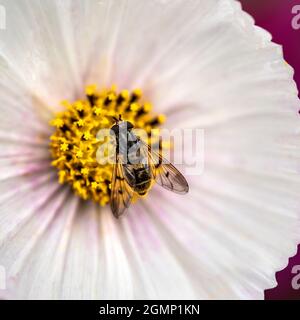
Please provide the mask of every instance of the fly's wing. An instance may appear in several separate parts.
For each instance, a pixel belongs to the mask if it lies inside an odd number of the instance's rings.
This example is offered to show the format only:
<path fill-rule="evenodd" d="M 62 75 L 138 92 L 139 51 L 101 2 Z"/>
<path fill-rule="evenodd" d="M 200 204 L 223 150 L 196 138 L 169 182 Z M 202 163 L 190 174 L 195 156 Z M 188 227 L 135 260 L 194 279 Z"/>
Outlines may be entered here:
<path fill-rule="evenodd" d="M 180 194 L 186 194 L 189 190 L 189 186 L 185 178 L 169 161 L 162 157 L 160 153 L 156 152 L 149 147 L 146 143 L 140 140 L 141 144 L 141 147 L 145 149 L 148 153 L 149 161 L 149 165 L 150 165 L 153 178 L 157 183 L 166 189 L 174 192 Z"/>
<path fill-rule="evenodd" d="M 113 169 L 112 182 L 111 196 L 110 203 L 112 212 L 116 218 L 119 218 L 131 204 L 131 200 L 134 192 L 130 186 L 125 178 L 123 170 L 123 166 L 120 162 L 118 157 Z"/>

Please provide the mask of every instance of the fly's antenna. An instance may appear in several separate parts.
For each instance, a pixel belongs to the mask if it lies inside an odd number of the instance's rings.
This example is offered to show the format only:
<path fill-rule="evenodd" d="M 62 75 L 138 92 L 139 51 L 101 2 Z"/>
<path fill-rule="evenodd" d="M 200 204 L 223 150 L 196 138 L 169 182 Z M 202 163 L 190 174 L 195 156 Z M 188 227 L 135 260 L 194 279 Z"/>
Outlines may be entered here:
<path fill-rule="evenodd" d="M 120 113 L 119 116 L 119 121 L 122 121 L 122 117 Z"/>
<path fill-rule="evenodd" d="M 117 124 L 119 121 L 116 117 L 113 116 L 112 118 L 116 121 Z"/>

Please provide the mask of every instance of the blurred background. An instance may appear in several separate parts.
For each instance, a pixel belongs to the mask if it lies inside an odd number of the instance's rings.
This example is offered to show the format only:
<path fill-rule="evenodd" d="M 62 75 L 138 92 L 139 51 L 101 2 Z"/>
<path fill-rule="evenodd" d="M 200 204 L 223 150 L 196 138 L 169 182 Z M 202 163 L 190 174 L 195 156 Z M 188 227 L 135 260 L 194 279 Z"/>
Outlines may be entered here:
<path fill-rule="evenodd" d="M 285 60 L 295 69 L 295 80 L 298 86 L 298 91 L 300 88 L 300 27 L 297 31 L 293 28 L 292 21 L 295 16 L 292 12 L 293 7 L 296 5 L 300 5 L 300 0 L 240 0 L 244 10 L 251 14 L 254 18 L 257 25 L 269 31 L 273 37 L 273 41 L 283 46 Z M 293 299 L 300 300 L 300 289 L 293 289 L 292 284 L 292 280 L 297 275 L 292 273 L 292 269 L 299 265 L 298 274 L 300 274 L 300 244 L 298 247 L 298 254 L 294 257 L 290 258 L 288 266 L 284 270 L 277 272 L 276 277 L 279 285 L 273 289 L 265 291 L 265 297 L 267 300 L 280 299 Z M 297 281 L 300 287 L 300 280 Z M 300 115 L 299 117 L 299 127 L 300 125 Z M 300 17 L 299 19 L 299 28 L 300 26 Z M 299 200 L 300 198 L 300 189 L 299 191 Z"/>

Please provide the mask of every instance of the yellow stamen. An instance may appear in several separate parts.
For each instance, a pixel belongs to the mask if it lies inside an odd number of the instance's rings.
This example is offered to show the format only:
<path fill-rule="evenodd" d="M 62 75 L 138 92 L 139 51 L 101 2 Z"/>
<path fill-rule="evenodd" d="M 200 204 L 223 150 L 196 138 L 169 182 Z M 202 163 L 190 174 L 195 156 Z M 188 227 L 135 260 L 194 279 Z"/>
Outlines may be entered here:
<path fill-rule="evenodd" d="M 97 86 L 94 84 L 87 86 L 86 89 L 86 94 L 89 96 L 93 95 L 96 91 L 97 90 Z"/>
<path fill-rule="evenodd" d="M 131 92 L 127 90 L 117 91 L 117 86 L 113 85 L 110 89 L 98 90 L 96 85 L 91 85 L 86 88 L 86 99 L 80 100 L 74 102 L 64 101 L 61 103 L 65 110 L 55 115 L 55 119 L 50 122 L 55 129 L 54 133 L 50 138 L 51 153 L 53 158 L 52 165 L 58 169 L 58 179 L 60 183 L 66 183 L 70 184 L 77 195 L 86 200 L 91 199 L 103 206 L 107 204 L 110 200 L 111 186 L 111 181 L 113 165 L 109 164 L 102 165 L 97 162 L 96 157 L 97 150 L 101 144 L 95 137 L 100 129 L 110 129 L 115 123 L 114 118 L 119 118 L 120 114 L 123 120 L 129 121 L 138 129 L 145 129 L 149 135 L 152 128 L 158 127 L 166 118 L 162 115 L 154 115 L 150 114 L 152 107 L 150 103 L 142 101 L 142 90 L 136 89 Z"/>
<path fill-rule="evenodd" d="M 64 123 L 62 119 L 55 119 L 50 123 L 57 128 L 59 128 L 63 127 Z"/>
<path fill-rule="evenodd" d="M 69 145 L 67 143 L 63 143 L 62 145 L 61 143 L 60 150 L 63 151 L 67 151 L 69 149 Z"/>

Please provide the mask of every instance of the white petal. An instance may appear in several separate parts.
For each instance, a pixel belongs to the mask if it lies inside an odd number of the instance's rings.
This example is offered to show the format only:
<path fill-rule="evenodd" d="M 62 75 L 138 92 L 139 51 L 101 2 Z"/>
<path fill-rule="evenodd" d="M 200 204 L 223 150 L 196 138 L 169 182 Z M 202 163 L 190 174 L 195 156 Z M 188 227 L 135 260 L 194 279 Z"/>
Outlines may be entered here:
<path fill-rule="evenodd" d="M 6 170 L 2 178 L 0 250 L 1 262 L 7 269 L 9 278 L 13 281 L 13 295 L 22 298 L 225 298 L 263 298 L 263 290 L 276 285 L 275 272 L 286 266 L 288 257 L 294 254 L 299 237 L 297 231 L 299 224 L 299 148 L 297 111 L 299 106 L 291 69 L 283 61 L 281 49 L 270 42 L 269 34 L 254 27 L 252 19 L 240 10 L 238 3 L 230 0 L 148 1 L 37 1 L 19 4 L 6 2 L 9 20 L 16 22 L 2 36 L 1 55 L 12 78 L 26 80 L 26 89 L 21 86 L 21 97 L 28 96 L 28 92 L 37 92 L 39 98 L 52 104 L 63 98 L 74 97 L 83 84 L 91 81 L 103 85 L 115 82 L 121 87 L 141 86 L 159 111 L 167 113 L 170 126 L 205 129 L 205 169 L 201 177 L 188 177 L 192 191 L 184 198 L 157 189 L 150 194 L 147 200 L 138 202 L 121 221 L 114 220 L 108 209 L 96 209 L 94 205 L 83 204 L 51 182 L 43 171 L 43 152 L 39 153 L 36 168 L 22 165 L 32 158 L 32 148 L 19 149 L 24 154 L 13 171 L 11 162 L 5 162 Z M 44 120 L 35 116 L 34 127 L 24 126 L 5 137 L 17 142 L 20 135 L 28 144 Z M 11 98 L 14 110 L 7 114 L 7 124 L 1 122 L 0 139 L 8 127 L 22 123 L 17 108 L 33 111 L 32 104 L 22 106 Z M 17 199 L 12 190 L 30 172 L 35 171 L 33 181 L 25 179 Z M 12 155 L 17 151 L 10 144 L 6 151 Z M 3 96 L 7 97 L 5 83 L 2 79 Z M 18 41 L 9 41 L 19 31 Z"/>

